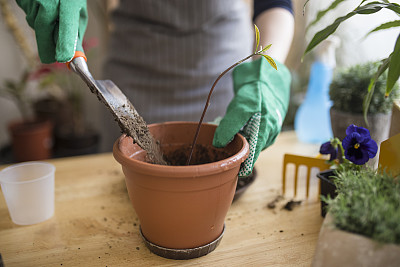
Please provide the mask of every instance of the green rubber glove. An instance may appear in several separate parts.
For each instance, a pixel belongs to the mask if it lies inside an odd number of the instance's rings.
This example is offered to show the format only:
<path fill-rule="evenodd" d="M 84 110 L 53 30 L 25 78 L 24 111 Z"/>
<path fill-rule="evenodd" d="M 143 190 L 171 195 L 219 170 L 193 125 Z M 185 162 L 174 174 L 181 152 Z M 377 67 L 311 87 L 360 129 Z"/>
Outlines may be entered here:
<path fill-rule="evenodd" d="M 232 140 L 236 133 L 240 132 L 248 141 L 250 146 L 250 155 L 242 165 L 238 176 L 246 176 L 250 174 L 258 157 L 260 152 L 272 144 L 281 130 L 282 123 L 287 111 L 289 101 L 291 77 L 289 70 L 282 64 L 276 61 L 278 71 L 272 67 L 265 58 L 261 58 L 248 63 L 243 63 L 235 68 L 233 72 L 233 79 L 235 96 L 228 106 L 226 114 L 222 119 L 217 128 L 214 136 L 213 143 L 214 147 L 224 147 Z"/>
<path fill-rule="evenodd" d="M 42 63 L 67 62 L 72 59 L 76 50 L 83 51 L 82 44 L 82 40 L 88 23 L 87 5 L 86 0 L 17 0 L 18 5 L 25 11 L 28 24 L 35 30 L 36 39 L 38 48 L 39 56 Z"/>

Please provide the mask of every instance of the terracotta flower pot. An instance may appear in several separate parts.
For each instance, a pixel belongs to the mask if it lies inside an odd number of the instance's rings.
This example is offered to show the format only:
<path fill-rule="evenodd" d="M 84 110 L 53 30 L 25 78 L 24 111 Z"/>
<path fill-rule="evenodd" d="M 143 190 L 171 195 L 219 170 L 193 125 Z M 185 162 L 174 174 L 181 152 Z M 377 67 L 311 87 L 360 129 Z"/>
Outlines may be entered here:
<path fill-rule="evenodd" d="M 201 147 L 196 147 L 193 157 L 192 164 L 201 163 L 197 165 L 183 166 L 170 166 L 150 164 L 145 161 L 146 153 L 137 145 L 133 143 L 131 138 L 123 135 L 115 142 L 113 150 L 114 157 L 122 166 L 130 199 L 139 218 L 143 237 L 150 250 L 163 257 L 178 259 L 187 259 L 202 256 L 212 251 L 218 244 L 223 234 L 225 217 L 234 197 L 240 165 L 247 157 L 249 152 L 249 146 L 245 138 L 240 135 L 236 135 L 233 141 L 226 147 L 222 149 L 217 149 L 212 146 L 212 142 L 216 126 L 203 123 L 197 143 Z M 162 150 L 167 159 L 171 162 L 184 165 L 198 123 L 186 122 L 166 122 L 168 123 L 152 124 L 149 128 L 154 137 L 160 141 Z"/>
<path fill-rule="evenodd" d="M 52 153 L 53 141 L 52 134 L 53 126 L 50 121 L 46 120 L 47 121 L 18 121 L 12 122 L 7 126 L 11 136 L 12 148 L 15 160 L 22 162 L 23 161 L 28 161 L 41 160 L 48 159 L 52 157 Z"/>

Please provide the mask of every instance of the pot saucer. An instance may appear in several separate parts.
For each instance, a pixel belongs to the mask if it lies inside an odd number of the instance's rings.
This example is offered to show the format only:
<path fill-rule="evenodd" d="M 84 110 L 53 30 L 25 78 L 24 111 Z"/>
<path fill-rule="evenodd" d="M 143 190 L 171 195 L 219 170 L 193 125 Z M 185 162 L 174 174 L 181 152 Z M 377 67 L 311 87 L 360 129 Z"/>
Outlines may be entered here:
<path fill-rule="evenodd" d="M 181 260 L 186 260 L 196 258 L 207 255 L 211 252 L 216 249 L 220 242 L 223 236 L 225 229 L 225 224 L 222 231 L 218 238 L 211 242 L 205 245 L 199 247 L 186 249 L 174 249 L 162 247 L 155 244 L 146 239 L 146 238 L 143 234 L 141 228 L 140 231 L 141 236 L 144 241 L 146 246 L 150 251 L 159 256 L 170 259 Z"/>
<path fill-rule="evenodd" d="M 248 176 L 240 177 L 239 176 L 237 186 L 233 201 L 237 200 L 238 198 L 242 196 L 242 195 L 249 187 L 255 180 L 257 176 L 257 173 L 256 168 L 253 168 L 253 171 Z"/>

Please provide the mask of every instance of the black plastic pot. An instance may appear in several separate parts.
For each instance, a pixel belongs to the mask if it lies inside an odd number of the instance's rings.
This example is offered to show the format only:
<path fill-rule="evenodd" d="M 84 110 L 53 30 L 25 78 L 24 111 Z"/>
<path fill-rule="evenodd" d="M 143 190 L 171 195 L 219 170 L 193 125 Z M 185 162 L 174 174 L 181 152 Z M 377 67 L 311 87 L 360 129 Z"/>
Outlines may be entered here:
<path fill-rule="evenodd" d="M 257 172 L 255 168 L 253 168 L 253 171 L 247 176 L 243 177 L 239 177 L 238 180 L 236 189 L 233 201 L 234 201 L 240 198 L 243 194 L 255 180 L 257 176 Z"/>
<path fill-rule="evenodd" d="M 99 152 L 100 142 L 100 135 L 95 131 L 88 130 L 83 133 L 79 135 L 70 133 L 68 134 L 64 134 L 56 133 L 55 144 L 55 155 L 58 157 L 66 157 L 83 155 L 94 154 Z"/>
<path fill-rule="evenodd" d="M 332 176 L 334 176 L 334 170 L 329 170 L 323 171 L 317 174 L 317 178 L 321 179 L 320 188 L 321 195 L 325 196 L 326 197 L 329 195 L 331 199 L 335 198 L 337 196 L 336 187 L 333 181 Z M 327 204 L 323 201 L 321 199 L 321 217 L 325 217 L 327 210 L 326 211 L 326 206 Z"/>

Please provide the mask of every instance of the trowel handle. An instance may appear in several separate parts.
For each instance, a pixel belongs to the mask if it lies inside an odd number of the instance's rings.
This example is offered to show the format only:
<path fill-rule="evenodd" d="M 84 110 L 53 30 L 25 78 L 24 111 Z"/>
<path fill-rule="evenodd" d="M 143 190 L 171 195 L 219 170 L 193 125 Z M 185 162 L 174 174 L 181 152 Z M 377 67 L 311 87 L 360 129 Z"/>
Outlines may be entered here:
<path fill-rule="evenodd" d="M 70 64 L 73 60 L 74 61 L 75 58 L 82 57 L 85 61 L 86 62 L 87 62 L 87 58 L 85 54 L 83 53 L 85 52 L 80 51 L 76 51 L 71 61 L 70 61 L 64 64 L 68 65 L 67 66 L 69 70 L 70 68 Z"/>
<path fill-rule="evenodd" d="M 84 53 L 80 51 L 76 51 L 74 56 L 72 60 L 70 62 L 66 63 L 69 69 L 73 70 L 76 73 L 88 84 L 91 89 L 93 87 L 95 82 L 94 79 L 91 74 L 86 63 L 87 59 Z"/>

